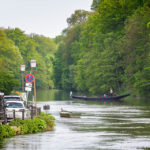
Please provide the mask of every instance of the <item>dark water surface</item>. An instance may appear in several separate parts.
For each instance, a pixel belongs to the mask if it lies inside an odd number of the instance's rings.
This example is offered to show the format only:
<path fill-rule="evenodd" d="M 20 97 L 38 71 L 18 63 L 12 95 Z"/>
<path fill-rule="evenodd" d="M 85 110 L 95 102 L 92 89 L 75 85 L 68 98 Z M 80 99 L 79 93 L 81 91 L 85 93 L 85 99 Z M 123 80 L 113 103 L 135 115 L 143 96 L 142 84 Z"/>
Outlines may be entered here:
<path fill-rule="evenodd" d="M 146 150 L 150 149 L 150 110 L 148 106 L 140 105 L 142 106 L 133 106 L 122 104 L 114 104 L 106 103 L 108 104 L 92 103 L 75 100 L 69 98 L 69 93 L 65 93 L 62 91 L 52 90 L 54 91 L 38 91 L 38 106 L 42 107 L 46 104 L 49 104 L 51 108 L 50 111 L 56 119 L 56 125 L 54 131 L 35 134 L 17 136 L 12 138 L 6 139 L 2 144 L 3 147 L 2 150 L 51 150 L 49 149 L 58 150 L 137 150 Z M 61 108 L 65 109 L 69 111 L 81 112 L 82 114 L 80 118 L 60 118 L 59 113 Z"/>

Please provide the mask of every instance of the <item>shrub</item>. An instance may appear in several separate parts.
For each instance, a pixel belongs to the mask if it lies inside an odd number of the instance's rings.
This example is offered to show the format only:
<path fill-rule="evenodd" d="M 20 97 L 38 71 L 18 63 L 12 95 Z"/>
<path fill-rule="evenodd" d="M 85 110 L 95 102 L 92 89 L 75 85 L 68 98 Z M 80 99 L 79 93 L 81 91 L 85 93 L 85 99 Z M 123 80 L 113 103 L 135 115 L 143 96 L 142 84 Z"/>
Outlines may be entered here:
<path fill-rule="evenodd" d="M 10 126 L 20 126 L 21 128 L 21 134 L 33 133 L 45 131 L 46 127 L 46 123 L 45 121 L 40 119 L 41 118 L 35 118 L 31 120 L 27 119 L 29 120 L 24 120 L 18 119 L 14 120 L 9 123 Z"/>
<path fill-rule="evenodd" d="M 0 123 L 0 141 L 3 137 L 2 136 L 2 125 Z"/>
<path fill-rule="evenodd" d="M 47 130 L 53 130 L 53 129 L 55 125 L 55 119 L 52 115 L 51 117 L 51 114 L 49 114 L 41 113 L 41 115 L 37 117 L 45 121 L 47 126 L 46 129 Z"/>
<path fill-rule="evenodd" d="M 9 137 L 13 135 L 20 134 L 29 134 L 38 132 L 42 132 L 46 130 L 53 130 L 53 129 L 55 125 L 55 118 L 49 114 L 41 113 L 41 115 L 31 120 L 32 119 L 25 120 L 17 119 L 13 120 L 8 124 L 10 125 L 0 125 L 0 138 L 7 137 Z M 12 128 L 9 126 L 13 126 Z M 15 130 L 16 128 L 19 130 Z M 18 127 L 20 128 L 18 129 L 17 127 Z"/>
<path fill-rule="evenodd" d="M 1 138 L 5 138 L 10 137 L 16 135 L 16 131 L 13 129 L 8 125 L 1 125 L 1 131 L 0 135 L 1 133 Z"/>
<path fill-rule="evenodd" d="M 19 133 L 23 134 L 23 135 L 28 133 L 29 131 L 29 127 L 28 129 L 27 123 L 26 123 L 22 125 L 21 128 L 21 132 Z"/>
<path fill-rule="evenodd" d="M 34 120 L 33 120 L 35 127 L 36 125 L 37 131 L 38 132 L 40 132 L 45 131 L 46 127 L 47 126 L 45 121 L 39 118 L 34 118 Z"/>
<path fill-rule="evenodd" d="M 9 124 L 11 126 L 18 126 L 16 127 L 23 125 L 24 124 L 24 120 L 22 120 L 18 118 L 16 118 L 16 119 L 11 121 Z"/>

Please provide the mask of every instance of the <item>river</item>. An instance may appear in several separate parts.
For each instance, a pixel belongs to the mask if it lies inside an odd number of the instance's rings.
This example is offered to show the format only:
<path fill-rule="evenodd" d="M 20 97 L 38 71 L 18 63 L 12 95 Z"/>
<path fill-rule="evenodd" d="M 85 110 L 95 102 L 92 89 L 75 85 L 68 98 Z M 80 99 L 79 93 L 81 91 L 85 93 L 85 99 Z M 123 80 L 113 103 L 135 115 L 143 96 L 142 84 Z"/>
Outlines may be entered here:
<path fill-rule="evenodd" d="M 50 112 L 56 119 L 56 125 L 54 131 L 34 134 L 28 135 L 21 135 L 6 139 L 1 143 L 1 150 L 51 150 L 49 149 L 58 150 L 137 150 L 146 150 L 150 149 L 150 110 L 148 106 L 140 105 L 135 105 L 119 104 L 109 103 L 105 104 L 101 103 L 86 102 L 81 100 L 74 100 L 69 98 L 69 94 L 62 91 L 52 90 L 54 91 L 39 91 L 37 97 L 38 98 L 37 105 L 42 108 L 46 104 L 50 105 Z M 65 109 L 69 111 L 81 112 L 82 114 L 80 118 L 61 118 L 59 115 L 61 108 Z"/>

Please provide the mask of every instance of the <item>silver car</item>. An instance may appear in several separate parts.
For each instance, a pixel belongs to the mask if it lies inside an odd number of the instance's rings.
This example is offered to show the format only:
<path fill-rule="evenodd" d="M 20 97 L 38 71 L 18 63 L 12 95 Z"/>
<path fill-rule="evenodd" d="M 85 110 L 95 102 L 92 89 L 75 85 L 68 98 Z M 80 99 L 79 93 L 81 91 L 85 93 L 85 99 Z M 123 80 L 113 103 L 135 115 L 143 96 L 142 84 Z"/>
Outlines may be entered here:
<path fill-rule="evenodd" d="M 10 119 L 14 117 L 14 114 L 13 114 L 15 110 L 15 118 L 19 118 L 22 119 L 23 112 L 24 110 L 24 117 L 25 119 L 30 118 L 30 110 L 25 108 L 24 103 L 21 101 L 7 101 L 5 102 L 6 110 L 7 118 Z"/>
<path fill-rule="evenodd" d="M 23 101 L 21 96 L 15 95 L 7 95 L 5 96 L 4 97 L 4 102 L 11 101 Z"/>

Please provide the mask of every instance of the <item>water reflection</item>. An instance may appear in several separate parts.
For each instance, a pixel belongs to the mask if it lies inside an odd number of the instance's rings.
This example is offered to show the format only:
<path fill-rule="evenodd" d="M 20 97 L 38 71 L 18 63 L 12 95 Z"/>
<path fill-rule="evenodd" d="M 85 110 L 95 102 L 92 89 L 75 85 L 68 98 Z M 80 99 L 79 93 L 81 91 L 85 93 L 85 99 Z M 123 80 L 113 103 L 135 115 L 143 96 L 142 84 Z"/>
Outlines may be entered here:
<path fill-rule="evenodd" d="M 45 94 L 45 98 L 40 97 L 41 101 L 38 102 L 38 106 L 43 107 L 43 105 L 48 104 L 51 106 L 50 112 L 55 116 L 56 120 L 56 126 L 54 131 L 35 134 L 30 135 L 18 136 L 5 140 L 5 148 L 2 148 L 2 150 L 47 150 L 51 149 L 58 150 L 125 150 L 146 149 L 150 148 L 150 110 L 142 106 L 130 106 L 111 104 L 113 105 L 107 104 L 92 103 L 86 102 L 69 100 L 67 97 L 66 100 L 59 99 L 60 97 L 55 102 L 52 97 L 48 99 L 49 93 Z M 81 118 L 61 118 L 59 115 L 61 108 L 71 111 L 82 112 Z"/>
<path fill-rule="evenodd" d="M 62 90 L 37 90 L 37 101 L 52 101 L 56 100 L 54 101 L 60 100 L 58 101 L 63 100 L 69 100 L 70 99 L 69 94 L 70 93 Z M 29 100 L 32 100 L 33 93 L 29 93 Z"/>

